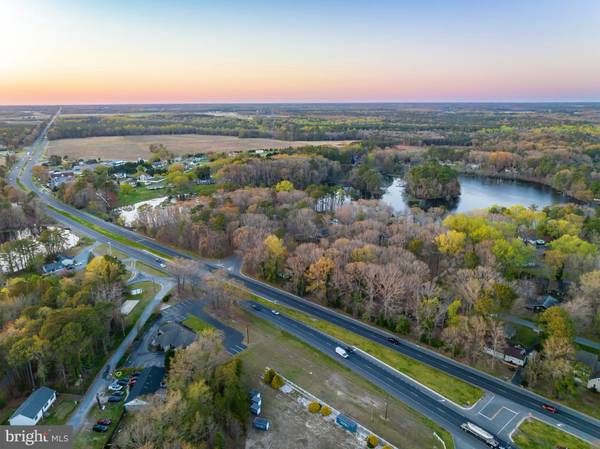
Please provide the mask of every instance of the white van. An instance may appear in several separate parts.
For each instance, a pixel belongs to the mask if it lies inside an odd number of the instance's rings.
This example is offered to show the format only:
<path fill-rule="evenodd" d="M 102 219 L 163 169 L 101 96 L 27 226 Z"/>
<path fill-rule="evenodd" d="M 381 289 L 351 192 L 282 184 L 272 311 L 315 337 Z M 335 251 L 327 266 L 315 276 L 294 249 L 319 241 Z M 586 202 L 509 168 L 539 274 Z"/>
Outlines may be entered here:
<path fill-rule="evenodd" d="M 348 358 L 349 356 L 346 350 L 343 348 L 339 346 L 337 346 L 335 350 L 337 354 L 344 358 Z"/>

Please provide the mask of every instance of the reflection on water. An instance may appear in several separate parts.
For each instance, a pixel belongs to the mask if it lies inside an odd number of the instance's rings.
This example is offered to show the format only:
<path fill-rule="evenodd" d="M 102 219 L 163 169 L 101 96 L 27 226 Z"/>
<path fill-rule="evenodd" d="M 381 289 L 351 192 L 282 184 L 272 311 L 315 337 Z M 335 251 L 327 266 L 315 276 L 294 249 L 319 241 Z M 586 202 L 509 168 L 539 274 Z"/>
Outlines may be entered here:
<path fill-rule="evenodd" d="M 428 208 L 434 206 L 443 206 L 453 212 L 465 212 L 477 209 L 487 208 L 493 205 L 508 206 L 520 204 L 526 206 L 534 204 L 540 208 L 553 204 L 569 201 L 567 197 L 558 193 L 547 187 L 536 184 L 524 182 L 480 177 L 460 176 L 461 195 L 456 201 L 449 203 L 442 201 L 422 201 L 410 202 L 405 193 L 404 181 L 400 178 L 395 178 L 390 186 L 386 188 L 382 200 L 394 208 L 395 212 L 404 212 L 409 211 L 410 207 L 417 206 Z"/>

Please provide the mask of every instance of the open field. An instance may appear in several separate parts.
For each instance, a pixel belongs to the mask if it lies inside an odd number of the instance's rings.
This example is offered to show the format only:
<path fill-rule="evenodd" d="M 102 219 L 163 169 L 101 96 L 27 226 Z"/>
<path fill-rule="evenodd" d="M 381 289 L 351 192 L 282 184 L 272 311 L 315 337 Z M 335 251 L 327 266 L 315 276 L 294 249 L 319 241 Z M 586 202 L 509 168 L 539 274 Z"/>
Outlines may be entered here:
<path fill-rule="evenodd" d="M 143 136 L 117 136 L 65 139 L 51 141 L 48 147 L 48 155 L 67 155 L 71 158 L 84 159 L 95 158 L 125 160 L 149 159 L 151 155 L 149 148 L 149 144 L 164 144 L 172 153 L 177 154 L 241 151 L 260 149 L 278 149 L 308 145 L 334 145 L 339 146 L 350 142 L 348 141 L 289 141 L 261 138 L 242 138 L 227 136 L 197 135 L 145 135 Z"/>
<path fill-rule="evenodd" d="M 450 434 L 442 429 L 434 423 L 335 361 L 290 335 L 236 307 L 234 311 L 235 317 L 231 320 L 221 320 L 243 332 L 248 327 L 250 338 L 247 349 L 240 353 L 243 363 L 244 374 L 250 388 L 261 385 L 261 376 L 266 366 L 272 367 L 292 381 L 337 409 L 350 416 L 384 438 L 404 449 L 441 448 L 441 443 L 434 437 L 433 432 L 437 432 L 445 441 L 447 449 L 452 449 L 454 445 Z M 306 445 L 292 446 L 317 448 L 330 446 L 312 446 L 315 441 L 306 441 Z M 388 404 L 388 420 L 385 419 L 386 400 Z M 257 446 L 252 447 L 279 447 L 279 446 Z"/>
<path fill-rule="evenodd" d="M 521 449 L 554 449 L 558 447 L 564 447 L 570 449 L 591 449 L 597 447 L 579 439 L 554 427 L 535 419 L 525 421 L 520 425 L 518 430 L 513 439 Z"/>

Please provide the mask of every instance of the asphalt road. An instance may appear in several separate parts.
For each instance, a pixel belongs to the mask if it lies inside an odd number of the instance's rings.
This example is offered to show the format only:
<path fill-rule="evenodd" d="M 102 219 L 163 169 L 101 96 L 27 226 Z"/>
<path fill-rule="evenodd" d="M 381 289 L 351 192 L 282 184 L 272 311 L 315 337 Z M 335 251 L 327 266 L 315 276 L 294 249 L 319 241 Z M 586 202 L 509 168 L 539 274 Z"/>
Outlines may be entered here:
<path fill-rule="evenodd" d="M 390 394 L 441 425 L 462 440 L 459 447 L 483 448 L 487 446 L 468 434 L 461 434 L 460 425 L 468 421 L 473 421 L 472 417 L 465 416 L 458 407 L 452 405 L 438 396 L 371 357 L 359 351 L 353 351 L 346 360 L 334 352 L 337 346 L 348 347 L 344 343 L 296 320 L 290 318 L 283 314 L 275 315 L 268 309 L 256 302 L 248 301 L 245 306 L 246 310 L 272 323 L 329 356 L 335 360 L 383 389 Z M 504 442 L 504 448 L 512 448 L 508 444 Z M 486 423 L 476 422 L 483 427 Z"/>
<path fill-rule="evenodd" d="M 393 345 L 387 341 L 388 333 L 342 314 L 256 280 L 248 278 L 232 270 L 227 272 L 230 278 L 242 284 L 252 293 L 299 309 L 396 350 L 408 356 L 512 401 L 537 413 L 542 413 L 553 419 L 596 438 L 600 438 L 600 421 L 546 399 L 531 392 L 491 376 L 405 340 L 401 340 L 401 344 Z M 42 154 L 46 144 L 44 132 L 33 146 L 31 158 L 24 157 L 16 166 L 9 177 L 10 182 L 16 186 L 16 175 L 23 166 L 23 171 L 20 180 L 26 187 L 37 194 L 43 202 L 65 212 L 84 219 L 115 234 L 148 247 L 151 251 L 140 250 L 120 243 L 92 230 L 49 209 L 48 213 L 58 221 L 67 225 L 102 242 L 110 241 L 115 248 L 154 267 L 160 267 L 152 250 L 172 257 L 193 258 L 185 253 L 159 243 L 152 239 L 116 225 L 62 203 L 34 184 L 31 177 L 31 168 Z M 545 403 L 555 405 L 561 412 L 555 416 L 543 411 L 540 406 Z M 198 259 L 199 263 L 209 270 L 216 270 L 222 267 Z"/>

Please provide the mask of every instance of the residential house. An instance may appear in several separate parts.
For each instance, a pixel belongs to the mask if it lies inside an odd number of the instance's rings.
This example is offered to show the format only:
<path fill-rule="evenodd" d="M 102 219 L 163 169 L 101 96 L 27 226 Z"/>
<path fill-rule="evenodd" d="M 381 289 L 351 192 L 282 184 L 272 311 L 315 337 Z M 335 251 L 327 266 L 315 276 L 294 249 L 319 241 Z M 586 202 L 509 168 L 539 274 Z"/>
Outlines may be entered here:
<path fill-rule="evenodd" d="M 588 388 L 597 392 L 600 393 L 600 371 L 596 371 L 595 373 L 591 375 L 588 381 Z"/>
<path fill-rule="evenodd" d="M 124 403 L 125 408 L 128 412 L 138 410 L 142 408 L 148 404 L 148 396 L 150 395 L 159 394 L 165 387 L 164 381 L 165 373 L 165 367 L 151 366 L 144 369 L 139 376 L 135 384 L 130 389 Z"/>
<path fill-rule="evenodd" d="M 599 393 L 600 393 L 600 371 L 597 371 L 591 375 L 589 379 L 587 384 L 587 388 L 595 391 Z"/>
<path fill-rule="evenodd" d="M 43 265 L 42 270 L 42 275 L 48 275 L 61 273 L 67 270 L 73 269 L 75 264 L 75 260 L 71 258 L 64 256 L 57 256 L 54 262 Z"/>
<path fill-rule="evenodd" d="M 49 173 L 49 177 L 48 186 L 52 189 L 58 188 L 62 184 L 70 182 L 74 179 L 75 173 L 69 169 L 65 171 L 56 171 Z"/>
<path fill-rule="evenodd" d="M 180 324 L 175 322 L 166 322 L 160 326 L 156 334 L 151 343 L 156 349 L 163 351 L 167 351 L 170 349 L 176 349 L 186 347 L 196 340 L 198 334 Z"/>
<path fill-rule="evenodd" d="M 556 306 L 561 302 L 553 296 L 549 295 L 544 296 L 540 297 L 533 303 L 527 304 L 526 308 L 534 312 L 543 312 L 551 307 Z"/>
<path fill-rule="evenodd" d="M 42 386 L 31 393 L 31 394 L 17 409 L 11 416 L 9 420 L 10 425 L 19 426 L 23 426 L 36 425 L 42 418 L 55 401 L 57 396 L 55 390 Z"/>
<path fill-rule="evenodd" d="M 488 346 L 484 347 L 483 351 L 488 354 L 513 366 L 521 367 L 526 364 L 527 358 L 526 350 L 524 349 L 509 345 L 506 345 L 499 350 L 495 350 Z"/>

